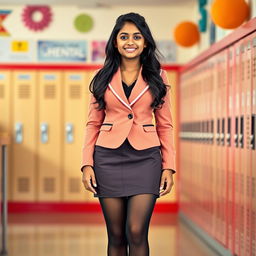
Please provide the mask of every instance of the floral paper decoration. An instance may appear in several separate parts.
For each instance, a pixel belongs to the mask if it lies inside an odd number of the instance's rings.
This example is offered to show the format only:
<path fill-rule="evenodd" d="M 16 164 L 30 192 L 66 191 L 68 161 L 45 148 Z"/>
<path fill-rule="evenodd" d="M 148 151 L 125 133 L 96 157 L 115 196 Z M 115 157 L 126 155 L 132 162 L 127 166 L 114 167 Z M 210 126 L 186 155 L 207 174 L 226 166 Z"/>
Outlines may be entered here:
<path fill-rule="evenodd" d="M 35 31 L 39 31 L 45 29 L 49 25 L 52 20 L 52 13 L 50 7 L 46 6 L 42 6 L 36 5 L 38 6 L 26 6 L 23 10 L 22 17 L 23 23 L 24 21 L 25 26 L 31 30 Z M 41 20 L 38 21 L 37 22 L 33 16 L 38 12 L 40 13 L 42 17 Z"/>

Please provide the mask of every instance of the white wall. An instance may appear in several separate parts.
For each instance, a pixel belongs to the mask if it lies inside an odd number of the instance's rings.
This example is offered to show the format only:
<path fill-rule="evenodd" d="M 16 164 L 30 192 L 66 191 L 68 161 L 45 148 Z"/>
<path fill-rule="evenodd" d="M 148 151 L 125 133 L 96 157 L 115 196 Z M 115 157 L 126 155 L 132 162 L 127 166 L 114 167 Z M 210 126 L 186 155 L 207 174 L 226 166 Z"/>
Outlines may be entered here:
<path fill-rule="evenodd" d="M 150 28 L 153 35 L 156 40 L 162 40 L 166 39 L 173 40 L 173 31 L 175 26 L 180 22 L 186 19 L 193 19 L 194 14 L 191 11 L 194 5 L 188 5 L 181 7 L 172 7 L 168 6 L 164 7 L 144 7 L 146 6 L 107 8 L 90 8 L 82 9 L 75 6 L 52 6 L 52 10 L 54 14 L 53 21 L 48 28 L 41 32 L 34 32 L 27 29 L 23 24 L 21 20 L 21 16 L 24 6 L 0 6 L 1 9 L 9 9 L 14 11 L 4 20 L 4 25 L 10 33 L 12 38 L 19 39 L 69 39 L 73 40 L 80 39 L 103 39 L 107 40 L 111 32 L 116 19 L 120 15 L 131 11 L 136 12 L 144 16 Z M 80 33 L 73 28 L 73 22 L 76 16 L 81 13 L 88 13 L 93 17 L 95 24 L 94 29 L 87 33 Z M 194 56 L 190 56 L 193 51 L 185 49 L 178 48 L 177 59 L 177 63 L 185 63 Z"/>
<path fill-rule="evenodd" d="M 156 40 L 162 40 L 166 39 L 173 40 L 173 32 L 176 25 L 180 22 L 187 20 L 194 21 L 196 24 L 200 18 L 199 14 L 197 1 L 191 1 L 191 3 L 186 3 L 186 5 L 168 6 L 147 6 L 136 6 L 132 7 L 126 6 L 111 8 L 81 8 L 74 6 L 52 6 L 52 10 L 54 15 L 53 21 L 48 28 L 41 32 L 34 32 L 27 29 L 23 24 L 21 20 L 22 9 L 26 6 L 0 6 L 0 9 L 9 9 L 13 12 L 4 20 L 3 25 L 7 28 L 11 35 L 11 38 L 18 39 L 69 39 L 73 40 L 80 39 L 90 40 L 95 39 L 100 39 L 107 40 L 111 32 L 116 19 L 120 15 L 131 11 L 136 12 L 144 16 L 150 27 L 153 35 Z M 209 13 L 212 0 L 210 0 L 207 7 L 208 11 L 208 28 L 207 32 L 201 34 L 201 39 L 199 44 L 189 48 L 177 47 L 177 63 L 181 64 L 187 62 L 205 50 L 210 47 L 209 39 L 210 13 Z M 95 24 L 93 30 L 87 33 L 80 33 L 73 28 L 73 22 L 76 16 L 81 13 L 88 13 L 93 17 Z M 218 41 L 234 30 L 225 30 L 217 27 L 216 34 L 216 40 Z M 256 0 L 247 0 L 251 6 L 251 17 L 256 17 Z"/>

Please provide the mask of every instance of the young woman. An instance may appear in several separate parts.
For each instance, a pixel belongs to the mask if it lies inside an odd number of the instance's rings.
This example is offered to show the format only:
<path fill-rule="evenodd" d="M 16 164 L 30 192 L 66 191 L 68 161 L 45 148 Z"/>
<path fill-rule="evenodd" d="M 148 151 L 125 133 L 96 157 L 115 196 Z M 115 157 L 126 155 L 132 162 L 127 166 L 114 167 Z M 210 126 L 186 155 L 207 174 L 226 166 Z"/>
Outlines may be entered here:
<path fill-rule="evenodd" d="M 94 197 L 98 197 L 105 219 L 108 237 L 107 255 L 116 256 L 128 255 L 126 251 L 129 247 L 129 255 L 149 255 L 148 233 L 149 225 L 154 206 L 157 198 L 170 192 L 173 185 L 173 175 L 176 171 L 172 116 L 170 108 L 170 89 L 165 71 L 161 70 L 155 42 L 146 21 L 141 15 L 134 13 L 128 13 L 118 18 L 106 46 L 106 57 L 104 65 L 95 75 L 90 84 L 91 95 L 83 149 L 81 170 L 83 174 L 82 180 L 86 189 L 94 193 Z M 151 122 L 154 115 L 156 126 Z"/>

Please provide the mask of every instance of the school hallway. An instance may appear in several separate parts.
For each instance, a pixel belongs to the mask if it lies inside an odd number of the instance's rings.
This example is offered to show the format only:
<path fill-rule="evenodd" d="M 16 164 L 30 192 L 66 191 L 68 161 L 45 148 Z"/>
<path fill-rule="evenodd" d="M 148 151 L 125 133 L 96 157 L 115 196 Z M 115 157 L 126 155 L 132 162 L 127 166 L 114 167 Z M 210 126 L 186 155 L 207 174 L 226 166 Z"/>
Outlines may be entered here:
<path fill-rule="evenodd" d="M 86 256 L 106 256 L 107 236 L 103 217 L 101 213 L 84 213 L 65 214 L 53 213 L 51 214 L 26 213 L 22 214 L 9 214 L 8 241 L 9 255 L 30 256 Z M 191 230 L 183 221 L 181 221 L 177 214 L 163 213 L 154 213 L 151 219 L 151 224 L 149 234 L 150 256 L 164 255 L 177 256 L 215 256 L 220 255 L 213 251 L 197 236 Z"/>

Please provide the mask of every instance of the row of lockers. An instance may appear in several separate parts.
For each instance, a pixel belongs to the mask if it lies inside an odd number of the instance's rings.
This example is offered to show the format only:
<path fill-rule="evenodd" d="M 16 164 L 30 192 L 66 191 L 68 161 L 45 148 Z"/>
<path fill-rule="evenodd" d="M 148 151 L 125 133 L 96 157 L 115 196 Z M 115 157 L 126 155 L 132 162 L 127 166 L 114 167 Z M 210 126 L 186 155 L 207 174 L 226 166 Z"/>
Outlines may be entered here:
<path fill-rule="evenodd" d="M 200 122 L 196 122 L 182 123 L 179 135 L 180 139 L 189 141 L 209 143 L 213 144 L 215 138 L 216 145 L 220 145 L 224 146 L 231 147 L 231 140 L 235 141 L 234 142 L 234 146 L 244 148 L 244 125 L 246 125 L 244 121 L 244 117 L 245 116 L 241 115 L 239 120 L 239 117 L 235 117 L 235 121 L 233 124 L 235 127 L 235 134 L 231 135 L 231 117 L 227 117 L 227 119 L 223 118 L 217 118 L 216 123 L 216 134 L 214 134 L 214 120 L 204 120 Z M 256 115 L 251 113 L 250 122 L 250 128 L 247 127 L 247 130 L 250 129 L 250 135 L 247 137 L 248 141 L 247 146 L 253 150 L 255 150 L 255 146 L 256 120 Z M 225 125 L 228 127 L 225 130 Z"/>
<path fill-rule="evenodd" d="M 89 80 L 89 73 L 78 73 L 66 72 L 64 75 L 62 71 L 45 71 L 21 70 L 7 71 L 1 70 L 0 81 L 0 107 L 1 115 L 0 122 L 1 130 L 11 133 L 11 145 L 8 146 L 8 186 L 9 190 L 8 199 L 16 201 L 53 201 L 60 200 L 61 196 L 64 200 L 81 200 L 87 196 L 86 192 L 82 192 L 81 181 L 79 174 L 79 167 L 81 155 L 81 145 L 84 129 L 84 123 L 87 109 L 86 106 L 89 96 L 86 86 Z"/>
<path fill-rule="evenodd" d="M 181 210 L 203 229 L 226 248 L 234 255 L 243 256 L 256 256 L 256 159 L 255 140 L 256 90 L 256 32 L 228 47 L 195 66 L 183 72 L 180 79 L 180 134 L 180 202 Z"/>
<path fill-rule="evenodd" d="M 82 157 L 82 145 L 85 132 L 85 125 L 87 121 L 89 100 L 89 83 L 94 70 L 89 71 L 85 70 L 76 71 L 62 70 L 0 70 L 0 130 L 9 132 L 11 136 L 11 143 L 8 147 L 8 199 L 12 201 L 28 201 L 33 202 L 48 201 L 63 202 L 67 201 L 86 202 L 97 202 L 98 198 L 93 198 L 93 194 L 85 189 L 82 183 L 82 175 L 80 168 Z M 158 200 L 166 202 L 176 201 L 176 194 L 174 189 L 172 193 Z M 168 75 L 175 91 L 176 71 L 169 71 Z M 174 110 L 174 121 L 176 117 Z"/>

